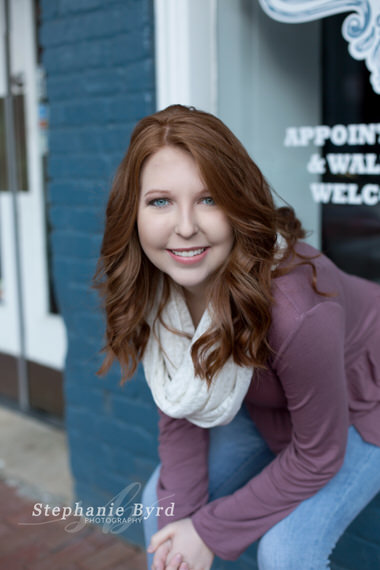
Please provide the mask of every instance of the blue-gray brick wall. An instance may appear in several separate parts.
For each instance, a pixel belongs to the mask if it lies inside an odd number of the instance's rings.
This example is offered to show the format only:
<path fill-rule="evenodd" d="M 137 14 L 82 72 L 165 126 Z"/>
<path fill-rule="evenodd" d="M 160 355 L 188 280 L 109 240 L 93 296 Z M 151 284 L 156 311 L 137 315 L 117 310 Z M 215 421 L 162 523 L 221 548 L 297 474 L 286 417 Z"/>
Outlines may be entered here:
<path fill-rule="evenodd" d="M 68 351 L 65 373 L 66 422 L 76 497 L 84 507 L 105 505 L 131 484 L 137 484 L 127 492 L 122 504 L 137 501 L 140 496 L 134 494 L 146 480 L 157 462 L 157 413 L 141 373 L 132 381 L 121 388 L 119 384 L 120 374 L 117 366 L 102 380 L 95 373 L 101 361 L 99 350 L 102 346 L 103 324 L 97 297 L 90 287 L 101 242 L 105 204 L 114 172 L 127 147 L 131 131 L 137 120 L 155 110 L 153 0 L 42 0 L 39 37 L 43 50 L 43 63 L 47 73 L 47 87 L 50 115 L 48 175 L 49 216 L 52 230 L 53 269 L 59 307 L 66 324 L 68 335 Z M 141 525 L 137 524 L 124 529 L 114 528 L 130 541 L 142 543 Z"/>
<path fill-rule="evenodd" d="M 60 310 L 64 318 L 68 333 L 68 351 L 65 374 L 66 422 L 77 499 L 85 506 L 104 505 L 125 490 L 122 505 L 139 500 L 138 486 L 145 482 L 157 461 L 157 414 L 141 373 L 123 388 L 119 386 L 119 371 L 117 365 L 105 379 L 100 379 L 94 374 L 100 363 L 99 350 L 103 333 L 103 325 L 96 296 L 89 286 L 94 271 L 102 234 L 104 208 L 112 177 L 128 143 L 131 130 L 138 119 L 155 110 L 154 91 L 153 13 L 152 0 L 42 0 L 42 25 L 39 38 L 43 47 L 43 60 L 48 76 L 48 95 L 50 110 L 49 155 L 49 214 L 52 230 L 54 276 Z M 335 570 L 373 570 L 380 567 L 380 500 L 378 496 L 350 527 L 339 542 L 333 556 Z M 254 546 L 236 562 L 216 562 L 216 570 L 252 570 L 256 567 Z M 142 544 L 141 524 L 113 530 L 129 540 Z"/>

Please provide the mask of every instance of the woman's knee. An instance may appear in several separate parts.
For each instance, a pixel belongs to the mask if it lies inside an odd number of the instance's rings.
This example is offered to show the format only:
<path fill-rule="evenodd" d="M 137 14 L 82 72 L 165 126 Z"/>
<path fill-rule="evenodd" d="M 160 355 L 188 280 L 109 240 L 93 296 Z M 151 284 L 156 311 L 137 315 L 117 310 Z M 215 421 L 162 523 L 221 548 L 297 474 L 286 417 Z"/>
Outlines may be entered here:
<path fill-rule="evenodd" d="M 282 528 L 277 532 L 276 525 L 263 536 L 259 543 L 258 550 L 258 566 L 259 570 L 323 570 L 329 568 L 328 561 L 328 555 L 331 552 L 323 552 L 323 549 L 318 541 L 306 540 L 302 538 L 302 528 L 299 528 L 297 533 L 286 533 Z"/>

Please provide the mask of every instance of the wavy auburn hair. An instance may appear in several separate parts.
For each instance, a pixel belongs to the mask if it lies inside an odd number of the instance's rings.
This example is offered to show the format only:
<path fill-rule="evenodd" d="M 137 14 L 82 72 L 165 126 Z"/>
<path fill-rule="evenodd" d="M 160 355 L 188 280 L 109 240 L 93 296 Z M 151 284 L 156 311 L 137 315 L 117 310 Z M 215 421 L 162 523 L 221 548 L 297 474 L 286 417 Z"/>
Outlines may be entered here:
<path fill-rule="evenodd" d="M 98 374 L 105 373 L 116 358 L 121 364 L 124 380 L 131 377 L 144 353 L 150 332 L 147 317 L 154 301 L 161 273 L 148 259 L 140 246 L 136 225 L 142 168 L 146 160 L 165 145 L 174 146 L 190 154 L 198 165 L 203 182 L 216 203 L 225 213 L 233 229 L 234 244 L 228 259 L 216 274 L 209 298 L 213 316 L 212 325 L 193 346 L 192 356 L 195 372 L 209 384 L 231 355 L 237 365 L 265 367 L 271 352 L 267 337 L 271 321 L 272 294 L 271 289 L 272 277 L 289 272 L 295 264 L 279 268 L 274 273 L 276 235 L 279 231 L 287 242 L 284 258 L 295 255 L 294 247 L 297 240 L 306 236 L 293 210 L 288 207 L 276 208 L 268 184 L 259 169 L 240 142 L 224 124 L 213 115 L 188 107 L 173 105 L 141 120 L 134 129 L 128 150 L 117 171 L 108 201 L 104 235 L 94 283 L 103 298 L 107 322 L 106 332 L 105 359 Z M 168 298 L 170 287 L 169 278 L 164 274 L 162 296 L 158 318 Z M 313 264 L 306 257 L 301 263 Z"/>

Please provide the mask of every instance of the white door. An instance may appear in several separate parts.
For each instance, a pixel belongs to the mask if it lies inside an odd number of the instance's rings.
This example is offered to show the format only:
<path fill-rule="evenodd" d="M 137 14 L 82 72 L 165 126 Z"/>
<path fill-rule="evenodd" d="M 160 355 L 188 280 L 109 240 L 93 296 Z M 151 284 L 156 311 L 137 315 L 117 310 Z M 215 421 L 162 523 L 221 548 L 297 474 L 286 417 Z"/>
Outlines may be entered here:
<path fill-rule="evenodd" d="M 17 224 L 7 172 L 7 139 L 5 131 L 5 98 L 7 91 L 5 17 L 5 0 L 0 0 L 0 195 L 0 353 L 19 357 L 22 349 L 21 333 L 25 340 L 25 359 L 58 370 L 63 368 L 66 346 L 66 337 L 64 323 L 52 306 L 48 257 L 44 165 L 47 151 L 46 136 L 46 105 L 44 98 L 43 71 L 39 63 L 36 33 L 37 3 L 32 0 L 8 0 L 10 20 L 9 32 L 11 81 L 15 116 L 14 132 L 17 146 Z M 17 271 L 18 256 L 20 261 L 20 276 Z M 19 252 L 16 247 L 16 231 L 18 236 Z M 20 291 L 22 303 L 18 303 Z M 20 306 L 23 310 L 20 320 Z"/>

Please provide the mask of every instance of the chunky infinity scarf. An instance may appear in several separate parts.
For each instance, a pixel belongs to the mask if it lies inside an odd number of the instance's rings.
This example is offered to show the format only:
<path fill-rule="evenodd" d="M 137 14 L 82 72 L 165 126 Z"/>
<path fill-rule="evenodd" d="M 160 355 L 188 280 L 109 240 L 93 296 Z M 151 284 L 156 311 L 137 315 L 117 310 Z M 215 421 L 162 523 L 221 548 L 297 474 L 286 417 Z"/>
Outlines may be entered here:
<path fill-rule="evenodd" d="M 166 414 L 175 418 L 184 418 L 201 427 L 206 428 L 229 423 L 234 417 L 240 408 L 251 381 L 253 373 L 253 367 L 240 367 L 230 358 L 208 388 L 206 382 L 195 375 L 191 354 L 191 346 L 210 327 L 211 319 L 208 309 L 205 311 L 198 326 L 195 331 L 184 297 L 177 289 L 172 287 L 171 295 L 162 313 L 162 320 L 171 328 L 184 332 L 191 336 L 191 340 L 169 331 L 157 319 L 154 326 L 156 337 L 152 331 L 142 360 L 146 378 L 156 404 Z M 149 323 L 152 327 L 157 308 L 156 306 Z"/>

